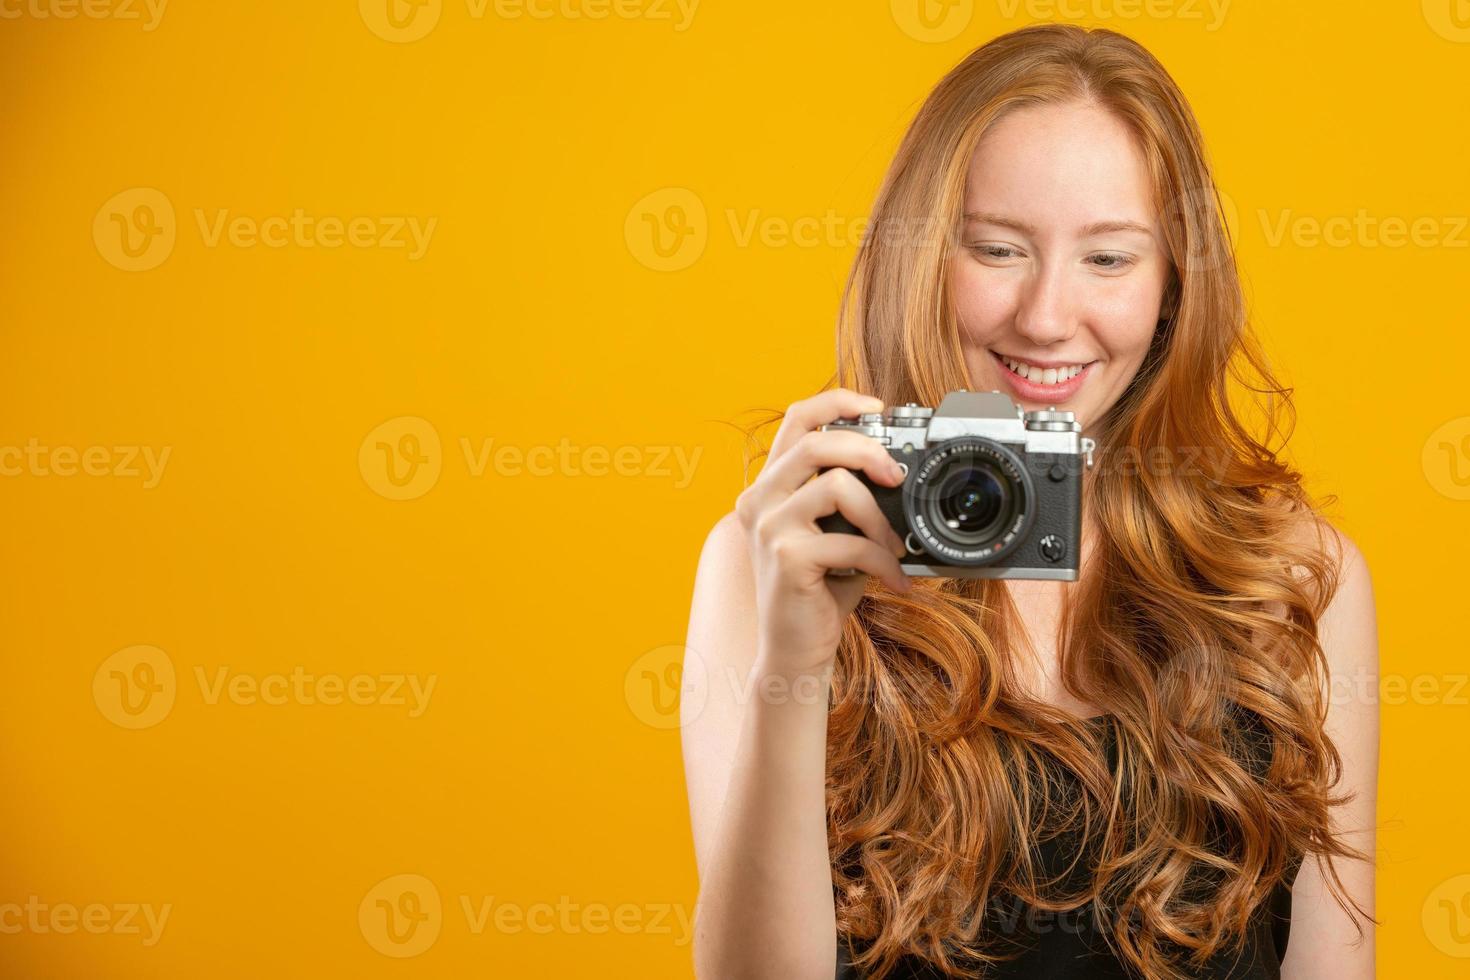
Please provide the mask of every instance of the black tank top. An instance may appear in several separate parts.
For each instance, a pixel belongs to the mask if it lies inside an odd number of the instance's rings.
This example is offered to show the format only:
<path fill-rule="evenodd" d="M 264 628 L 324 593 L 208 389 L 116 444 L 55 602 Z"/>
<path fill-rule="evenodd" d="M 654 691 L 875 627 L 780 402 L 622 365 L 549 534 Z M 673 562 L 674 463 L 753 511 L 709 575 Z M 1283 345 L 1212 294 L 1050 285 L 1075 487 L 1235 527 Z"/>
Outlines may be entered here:
<path fill-rule="evenodd" d="M 1019 903 L 998 905 L 997 926 L 1024 950 L 1019 956 L 972 975 L 993 980 L 1136 980 L 1141 975 L 1125 967 L 1109 948 L 1103 934 L 1106 922 L 1099 926 L 1088 907 L 1065 913 L 1047 912 Z M 1292 887 L 1301 859 L 1294 860 L 1285 879 L 1255 911 L 1243 946 L 1219 953 L 1194 976 L 1201 980 L 1278 980 L 1289 937 Z M 1246 767 L 1262 779 L 1272 759 L 1269 736 L 1254 713 L 1238 709 L 1253 748 Z M 1065 853 L 1068 840 L 1075 847 L 1077 838 L 1064 835 L 1039 842 L 1036 852 L 1042 867 L 1052 870 L 1065 868 L 1075 854 Z M 886 980 L 941 980 L 945 975 L 918 957 L 903 957 Z M 851 963 L 850 937 L 838 935 L 836 980 L 860 980 L 863 976 Z M 1084 720 L 1084 724 L 1101 729 L 1109 760 L 1116 761 L 1116 730 L 1110 715 Z"/>

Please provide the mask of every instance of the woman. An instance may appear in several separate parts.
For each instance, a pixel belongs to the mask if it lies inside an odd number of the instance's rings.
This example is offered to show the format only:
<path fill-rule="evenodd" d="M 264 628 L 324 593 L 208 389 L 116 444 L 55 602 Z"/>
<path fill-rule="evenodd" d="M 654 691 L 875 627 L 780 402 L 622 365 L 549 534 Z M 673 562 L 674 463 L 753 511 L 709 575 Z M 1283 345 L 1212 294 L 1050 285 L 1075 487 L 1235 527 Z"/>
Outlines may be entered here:
<path fill-rule="evenodd" d="M 883 183 L 839 316 L 839 386 L 789 407 L 762 471 L 708 538 L 697 577 L 687 648 L 710 683 L 701 709 L 684 720 L 686 768 L 701 886 L 694 948 L 702 978 L 869 976 L 1362 978 L 1374 976 L 1372 921 L 1377 722 L 1373 700 L 1328 697 L 1333 680 L 1377 681 L 1372 583 L 1357 548 L 1323 520 L 1292 469 L 1246 427 L 1226 393 L 1230 375 L 1245 381 L 1271 438 L 1288 403 L 1246 328 L 1237 273 L 1195 119 L 1171 77 L 1140 45 L 1112 32 L 1051 25 L 1016 31 L 979 48 L 940 82 L 914 120 Z M 892 487 L 903 479 L 876 441 L 821 425 L 909 400 L 929 406 L 954 389 L 1002 390 L 1024 409 L 1071 409 L 1100 448 L 1084 483 L 1083 551 L 1077 583 L 905 577 L 900 542 L 853 471 Z M 842 513 L 864 536 L 820 533 L 816 519 Z"/>

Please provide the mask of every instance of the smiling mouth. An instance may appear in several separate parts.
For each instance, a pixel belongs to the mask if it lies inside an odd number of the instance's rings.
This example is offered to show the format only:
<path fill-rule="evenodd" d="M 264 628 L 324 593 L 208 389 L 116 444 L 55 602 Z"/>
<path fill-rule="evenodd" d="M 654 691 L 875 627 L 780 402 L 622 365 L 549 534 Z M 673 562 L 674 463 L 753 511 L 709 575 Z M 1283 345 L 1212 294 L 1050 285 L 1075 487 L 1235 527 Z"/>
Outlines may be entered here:
<path fill-rule="evenodd" d="M 994 351 L 990 351 L 997 361 L 1006 367 L 1011 374 L 1033 385 L 1048 386 L 1060 386 L 1079 375 L 1097 361 L 1082 362 L 1073 364 L 1047 367 L 1036 365 L 1007 356 Z"/>

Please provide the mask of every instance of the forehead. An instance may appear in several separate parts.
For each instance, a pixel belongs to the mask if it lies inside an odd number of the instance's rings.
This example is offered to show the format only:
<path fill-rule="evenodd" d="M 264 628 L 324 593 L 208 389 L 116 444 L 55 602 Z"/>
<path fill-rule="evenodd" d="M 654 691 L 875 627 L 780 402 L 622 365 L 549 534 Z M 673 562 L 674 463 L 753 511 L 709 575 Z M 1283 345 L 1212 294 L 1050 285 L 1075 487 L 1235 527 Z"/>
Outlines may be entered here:
<path fill-rule="evenodd" d="M 1153 189 L 1146 162 L 1133 133 L 1122 120 L 1099 106 L 1073 103 L 1065 105 L 1028 107 L 1007 113 L 986 132 L 972 157 L 967 176 L 965 211 L 1003 212 L 1042 225 L 1064 221 L 1083 223 L 1102 219 L 1130 219 L 1153 224 Z"/>

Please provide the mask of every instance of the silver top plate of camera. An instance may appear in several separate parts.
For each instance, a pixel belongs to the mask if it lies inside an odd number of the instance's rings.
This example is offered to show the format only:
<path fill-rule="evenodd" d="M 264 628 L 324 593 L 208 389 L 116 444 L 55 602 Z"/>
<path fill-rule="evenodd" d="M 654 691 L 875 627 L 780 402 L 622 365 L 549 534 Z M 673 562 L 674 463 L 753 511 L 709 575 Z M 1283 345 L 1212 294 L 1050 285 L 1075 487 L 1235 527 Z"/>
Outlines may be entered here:
<path fill-rule="evenodd" d="M 886 415 L 877 413 L 861 415 L 857 420 L 840 420 L 821 428 L 856 431 L 874 438 L 889 448 L 917 450 L 954 438 L 978 436 L 1023 447 L 1029 452 L 1084 454 L 1089 468 L 1093 462 L 1094 440 L 1080 436 L 1081 427 L 1072 412 L 1049 407 L 1041 410 L 1024 411 L 1002 392 L 973 392 L 961 390 L 947 394 L 936 409 L 911 403 L 891 407 Z"/>

